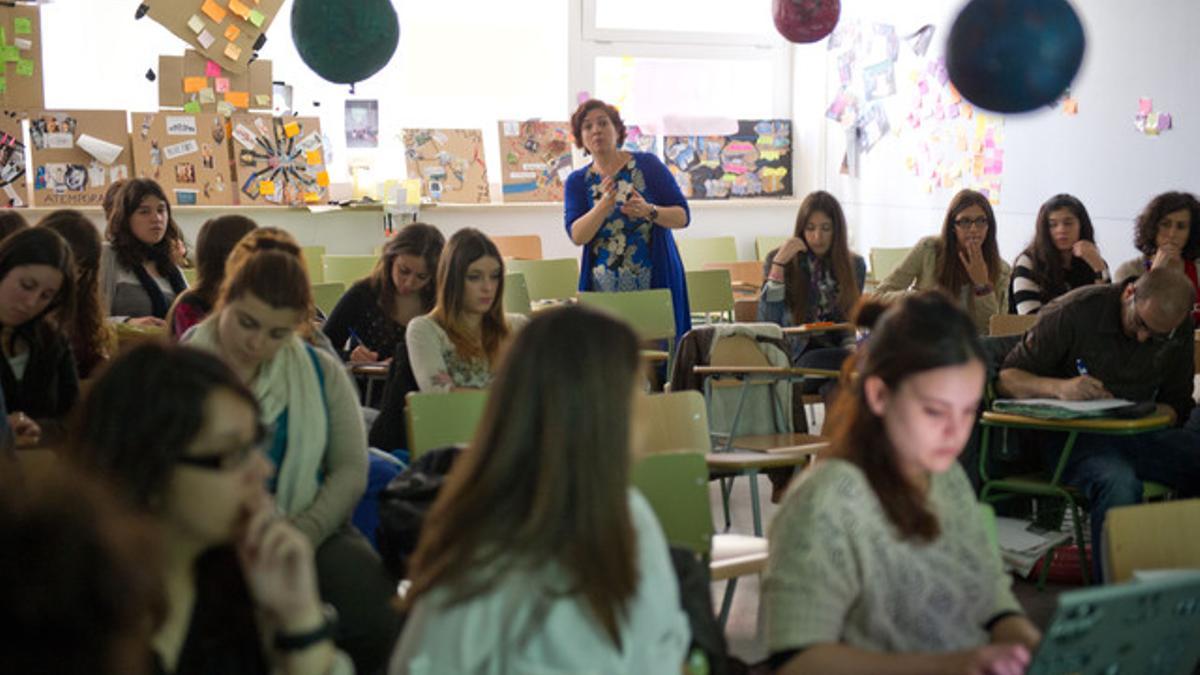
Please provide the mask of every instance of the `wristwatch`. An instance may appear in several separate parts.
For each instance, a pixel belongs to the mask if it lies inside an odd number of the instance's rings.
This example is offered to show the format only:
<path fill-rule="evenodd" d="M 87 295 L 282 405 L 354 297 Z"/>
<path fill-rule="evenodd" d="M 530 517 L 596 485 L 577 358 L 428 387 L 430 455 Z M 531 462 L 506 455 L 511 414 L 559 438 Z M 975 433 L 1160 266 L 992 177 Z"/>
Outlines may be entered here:
<path fill-rule="evenodd" d="M 280 651 L 297 651 L 305 649 L 327 639 L 332 639 L 338 624 L 338 614 L 336 608 L 325 602 L 322 606 L 323 622 L 314 629 L 300 633 L 294 633 L 276 632 L 273 642 L 274 648 Z"/>
<path fill-rule="evenodd" d="M 652 223 L 656 221 L 658 214 L 658 208 L 654 205 L 650 205 L 650 212 L 648 217 L 648 221 Z"/>

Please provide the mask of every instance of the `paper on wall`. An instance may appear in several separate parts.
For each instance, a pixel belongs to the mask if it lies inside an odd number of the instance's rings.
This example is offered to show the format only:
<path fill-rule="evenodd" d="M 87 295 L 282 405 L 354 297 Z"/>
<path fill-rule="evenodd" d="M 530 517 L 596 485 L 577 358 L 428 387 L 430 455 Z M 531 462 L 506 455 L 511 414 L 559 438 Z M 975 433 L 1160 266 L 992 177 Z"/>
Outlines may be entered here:
<path fill-rule="evenodd" d="M 163 148 L 163 153 L 166 159 L 171 160 L 200 151 L 197 142 L 193 139 L 188 140 Z"/>
<path fill-rule="evenodd" d="M 112 165 L 124 149 L 123 147 L 94 137 L 87 134 L 81 134 L 76 142 L 80 148 L 87 152 L 105 165 Z"/>

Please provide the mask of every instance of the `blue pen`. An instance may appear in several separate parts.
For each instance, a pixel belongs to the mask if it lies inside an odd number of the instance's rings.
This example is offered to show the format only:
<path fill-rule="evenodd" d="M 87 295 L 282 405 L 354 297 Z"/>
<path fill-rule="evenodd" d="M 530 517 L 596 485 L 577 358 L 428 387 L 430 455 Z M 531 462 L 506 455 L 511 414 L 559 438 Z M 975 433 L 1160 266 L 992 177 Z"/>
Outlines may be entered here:
<path fill-rule="evenodd" d="M 1077 371 L 1077 373 L 1082 376 L 1086 376 L 1090 374 L 1082 358 L 1078 358 L 1075 360 L 1075 364 Z"/>
<path fill-rule="evenodd" d="M 352 341 L 349 347 L 352 351 L 356 345 L 366 345 L 363 341 L 353 328 L 348 328 L 349 335 Z"/>

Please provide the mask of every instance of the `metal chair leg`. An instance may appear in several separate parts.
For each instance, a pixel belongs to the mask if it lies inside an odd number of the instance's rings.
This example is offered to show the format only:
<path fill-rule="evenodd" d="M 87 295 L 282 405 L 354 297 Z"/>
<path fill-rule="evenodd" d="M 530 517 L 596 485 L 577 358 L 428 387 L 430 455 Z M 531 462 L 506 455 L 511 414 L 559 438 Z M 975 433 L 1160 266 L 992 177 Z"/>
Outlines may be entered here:
<path fill-rule="evenodd" d="M 729 578 L 726 585 L 720 610 L 718 616 L 719 625 L 724 629 L 727 623 L 737 583 L 737 577 Z"/>

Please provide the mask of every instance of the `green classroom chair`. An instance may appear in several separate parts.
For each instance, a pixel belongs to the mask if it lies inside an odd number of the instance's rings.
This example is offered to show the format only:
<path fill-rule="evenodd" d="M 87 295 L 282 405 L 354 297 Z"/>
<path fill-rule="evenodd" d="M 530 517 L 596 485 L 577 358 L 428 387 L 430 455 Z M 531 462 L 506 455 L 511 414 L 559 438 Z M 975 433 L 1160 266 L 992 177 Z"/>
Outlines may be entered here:
<path fill-rule="evenodd" d="M 718 262 L 733 262 L 738 260 L 735 237 L 731 236 L 723 237 L 701 238 L 682 237 L 675 239 L 685 270 L 694 270 L 703 269 L 707 263 Z"/>
<path fill-rule="evenodd" d="M 323 259 L 324 263 L 324 280 L 344 282 L 349 285 L 370 275 L 379 257 L 372 255 L 325 255 Z"/>
<path fill-rule="evenodd" d="M 528 316 L 532 313 L 530 297 L 524 274 L 520 272 L 510 272 L 505 274 L 503 297 L 503 312 L 512 313 Z"/>
<path fill-rule="evenodd" d="M 790 237 L 770 236 L 761 236 L 756 238 L 755 242 L 756 252 L 756 258 L 760 261 L 765 261 L 768 253 L 781 247 Z"/>
<path fill-rule="evenodd" d="M 870 277 L 879 283 L 885 280 L 901 263 L 908 256 L 912 249 L 910 246 L 901 248 L 871 248 L 869 254 L 871 269 Z"/>
<path fill-rule="evenodd" d="M 722 627 L 726 623 L 739 576 L 760 574 L 765 568 L 768 556 L 767 539 L 760 537 L 732 534 L 714 535 L 708 487 L 708 469 L 703 452 L 683 451 L 650 454 L 638 460 L 631 469 L 632 483 L 646 499 L 655 513 L 669 543 L 692 552 L 708 563 L 712 581 L 728 580 L 718 617 Z"/>
<path fill-rule="evenodd" d="M 563 300 L 574 298 L 577 293 L 579 278 L 579 264 L 576 258 L 561 258 L 557 259 L 531 260 L 507 260 L 505 266 L 507 272 L 520 272 L 524 274 L 531 301 Z"/>
<path fill-rule="evenodd" d="M 405 410 L 410 457 L 413 462 L 423 453 L 436 448 L 457 445 L 464 445 L 470 442 L 483 415 L 488 393 L 484 390 L 462 390 L 443 393 L 427 392 L 411 392 L 407 394 Z"/>
<path fill-rule="evenodd" d="M 542 242 L 539 235 L 510 235 L 508 236 L 493 236 L 491 239 L 504 259 L 533 260 L 542 260 Z"/>
<path fill-rule="evenodd" d="M 675 343 L 674 308 L 669 289 L 652 289 L 651 290 L 620 292 L 580 292 L 578 296 L 580 304 L 587 305 L 606 311 L 630 324 L 641 341 L 646 342 L 667 340 L 667 351 L 651 349 L 642 351 L 643 357 L 652 362 L 666 362 L 666 373 L 671 373 Z"/>
<path fill-rule="evenodd" d="M 341 282 L 326 282 L 312 284 L 312 288 L 314 303 L 327 317 L 330 314 L 346 290 L 346 285 Z"/>
<path fill-rule="evenodd" d="M 198 270 L 194 267 L 189 267 L 187 268 L 181 268 L 182 274 L 189 288 L 190 287 L 194 287 L 198 278 Z"/>
<path fill-rule="evenodd" d="M 302 247 L 302 254 L 304 258 L 311 283 L 314 284 L 325 282 L 323 259 L 326 253 L 326 247 L 319 245 L 317 246 L 306 246 Z"/>
<path fill-rule="evenodd" d="M 731 322 L 734 304 L 732 283 L 730 271 L 723 269 L 712 269 L 708 270 L 694 270 L 685 272 L 690 309 L 693 315 L 701 315 L 705 323 L 711 323 L 712 314 L 719 315 L 721 320 Z"/>

